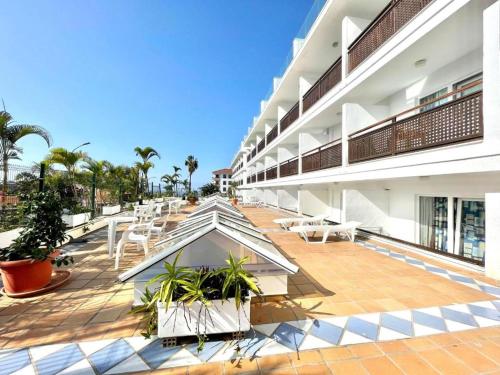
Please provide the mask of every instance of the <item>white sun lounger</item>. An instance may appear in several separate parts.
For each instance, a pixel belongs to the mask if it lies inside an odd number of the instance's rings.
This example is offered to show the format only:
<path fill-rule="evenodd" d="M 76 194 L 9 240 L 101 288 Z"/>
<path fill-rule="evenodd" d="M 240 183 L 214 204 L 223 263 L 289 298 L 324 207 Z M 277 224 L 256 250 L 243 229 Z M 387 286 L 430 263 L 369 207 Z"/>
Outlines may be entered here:
<path fill-rule="evenodd" d="M 330 235 L 335 234 L 346 237 L 351 241 L 355 241 L 355 234 L 356 230 L 362 223 L 354 221 L 350 221 L 343 224 L 331 225 L 306 225 L 294 226 L 290 228 L 290 231 L 298 233 L 302 236 L 307 243 L 320 243 L 324 244 L 327 240 Z M 318 232 L 323 233 L 323 237 L 321 241 L 310 241 L 307 234 L 312 232 L 314 233 Z"/>
<path fill-rule="evenodd" d="M 330 215 L 325 214 L 319 215 L 311 217 L 294 217 L 275 219 L 273 221 L 274 223 L 279 224 L 286 230 L 293 226 L 316 225 L 321 225 L 325 222 L 323 221 Z"/>

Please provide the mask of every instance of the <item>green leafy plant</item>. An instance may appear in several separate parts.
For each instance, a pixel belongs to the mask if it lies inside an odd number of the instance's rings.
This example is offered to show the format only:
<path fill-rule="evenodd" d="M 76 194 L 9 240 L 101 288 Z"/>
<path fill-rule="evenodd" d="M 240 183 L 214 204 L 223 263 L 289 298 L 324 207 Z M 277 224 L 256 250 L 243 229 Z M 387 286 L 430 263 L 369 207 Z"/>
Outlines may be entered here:
<path fill-rule="evenodd" d="M 200 331 L 200 323 L 204 314 L 205 324 L 210 316 L 211 301 L 220 299 L 227 300 L 234 297 L 237 311 L 246 300 L 251 290 L 256 296 L 261 296 L 261 290 L 257 285 L 252 274 L 245 270 L 243 266 L 249 261 L 249 256 L 238 260 L 230 253 L 226 262 L 228 266 L 212 270 L 205 267 L 195 270 L 177 265 L 182 251 L 177 254 L 172 264 L 165 262 L 164 267 L 166 272 L 158 275 L 148 281 L 147 286 L 159 283 L 158 287 L 152 292 L 147 288 L 142 298 L 143 305 L 134 307 L 130 313 L 144 313 L 145 331 L 141 334 L 149 339 L 158 327 L 158 303 L 162 302 L 165 309 L 169 308 L 174 301 L 178 302 L 176 309 L 181 305 L 189 307 L 198 302 L 202 305 L 198 313 L 198 324 L 196 328 L 196 334 L 198 338 L 198 350 L 203 350 L 206 339 L 206 333 Z"/>
<path fill-rule="evenodd" d="M 208 183 L 200 187 L 201 193 L 201 194 L 203 197 L 211 195 L 216 193 L 219 192 L 219 188 L 216 184 L 212 183 Z"/>
<path fill-rule="evenodd" d="M 0 260 L 5 261 L 11 261 L 27 259 L 40 260 L 45 260 L 54 252 L 56 247 L 66 240 L 67 236 L 65 232 L 66 226 L 61 218 L 63 210 L 61 200 L 57 193 L 50 191 L 33 193 L 23 199 L 23 204 L 20 211 L 25 218 L 25 225 L 18 236 L 9 247 L 0 250 Z M 52 261 L 57 265 L 68 264 L 73 261 L 71 257 L 58 257 Z"/>
<path fill-rule="evenodd" d="M 229 259 L 225 260 L 228 265 L 229 266 L 218 269 L 215 273 L 224 276 L 224 281 L 222 287 L 222 298 L 227 299 L 232 295 L 235 299 L 236 308 L 239 310 L 242 302 L 245 302 L 246 296 L 245 291 L 249 290 L 258 295 L 262 293 L 261 291 L 253 279 L 254 277 L 251 273 L 244 269 L 243 265 L 250 259 L 248 256 L 237 260 L 233 257 L 232 253 L 229 253 Z"/>

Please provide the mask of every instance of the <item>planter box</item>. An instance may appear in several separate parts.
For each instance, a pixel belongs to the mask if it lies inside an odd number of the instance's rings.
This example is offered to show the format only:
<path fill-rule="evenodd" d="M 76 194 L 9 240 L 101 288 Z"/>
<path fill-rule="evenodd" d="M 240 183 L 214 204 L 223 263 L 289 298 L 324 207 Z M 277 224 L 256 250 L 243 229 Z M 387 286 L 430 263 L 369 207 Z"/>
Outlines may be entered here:
<path fill-rule="evenodd" d="M 86 212 L 84 213 L 77 214 L 73 215 L 65 214 L 62 217 L 63 221 L 65 222 L 68 227 L 75 227 L 86 223 L 90 221 L 91 214 L 90 212 Z"/>
<path fill-rule="evenodd" d="M 199 333 L 213 334 L 236 332 L 240 331 L 244 332 L 250 330 L 250 297 L 245 303 L 241 305 L 239 312 L 236 308 L 234 298 L 226 300 L 214 300 L 208 309 L 209 314 L 207 313 L 205 323 L 205 309 L 201 312 L 199 327 Z M 190 307 L 174 302 L 166 311 L 162 303 L 158 303 L 158 337 L 163 338 L 173 337 L 192 336 L 196 335 L 198 322 L 198 318 L 202 304 L 198 302 L 193 303 Z"/>
<path fill-rule="evenodd" d="M 121 208 L 121 206 L 120 205 L 117 205 L 113 206 L 104 206 L 102 209 L 102 213 L 107 216 L 116 214 L 120 212 Z"/>

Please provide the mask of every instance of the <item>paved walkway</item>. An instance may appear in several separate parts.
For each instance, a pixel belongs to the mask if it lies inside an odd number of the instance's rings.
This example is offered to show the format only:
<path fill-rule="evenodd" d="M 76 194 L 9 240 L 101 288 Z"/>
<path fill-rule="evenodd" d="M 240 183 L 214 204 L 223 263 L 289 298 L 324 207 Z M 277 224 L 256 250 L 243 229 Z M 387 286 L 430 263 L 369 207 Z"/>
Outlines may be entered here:
<path fill-rule="evenodd" d="M 307 245 L 295 234 L 281 231 L 271 221 L 279 215 L 274 209 L 243 209 L 246 216 L 265 231 L 287 257 L 300 266 L 302 272 L 291 278 L 288 298 L 252 305 L 252 320 L 256 332 L 240 343 L 240 360 L 234 350 L 234 343 L 209 340 L 204 351 L 197 353 L 194 344 L 164 349 L 159 341 L 147 341 L 139 337 L 138 318 L 126 314 L 131 304 L 131 288 L 126 284 L 114 284 L 115 277 L 102 254 L 105 243 L 92 250 L 78 264 L 76 282 L 83 284 L 77 288 L 56 292 L 35 303 L 14 303 L 8 299 L 0 298 L 0 319 L 6 317 L 0 332 L 4 348 L 17 348 L 0 353 L 0 374 L 21 370 L 27 373 L 51 374 L 64 373 L 96 374 L 148 371 L 183 373 L 230 373 L 234 372 L 277 373 L 421 373 L 493 373 L 500 370 L 500 311 L 499 290 L 493 281 L 473 272 L 467 272 L 421 257 L 372 243 L 336 242 L 324 245 Z M 27 330 L 35 322 L 52 321 L 60 323 L 40 332 L 43 327 Z M 85 323 L 75 314 L 85 314 L 89 304 L 95 309 Z M 135 253 L 123 266 L 128 268 L 141 257 Z M 24 305 L 41 306 L 41 311 L 24 310 Z M 81 278 L 86 274 L 96 272 L 96 276 L 90 279 Z M 59 315 L 65 313 L 68 308 L 69 313 L 61 324 Z M 187 365 L 193 366 L 171 369 L 166 368 Z M 57 344 L 33 347 L 42 344 Z"/>

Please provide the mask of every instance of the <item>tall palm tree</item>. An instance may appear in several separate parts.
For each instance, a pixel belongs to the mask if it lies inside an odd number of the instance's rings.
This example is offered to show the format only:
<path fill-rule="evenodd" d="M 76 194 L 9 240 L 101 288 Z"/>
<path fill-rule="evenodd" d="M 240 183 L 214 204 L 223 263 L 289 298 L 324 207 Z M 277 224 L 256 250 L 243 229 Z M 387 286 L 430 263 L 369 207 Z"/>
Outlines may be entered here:
<path fill-rule="evenodd" d="M 178 196 L 178 191 L 177 187 L 180 181 L 181 174 L 179 173 L 181 170 L 181 168 L 177 166 L 173 165 L 174 172 L 172 175 L 174 188 L 177 196 Z"/>
<path fill-rule="evenodd" d="M 198 168 L 198 161 L 193 155 L 189 155 L 186 160 L 185 163 L 186 167 L 187 165 L 189 176 L 189 186 L 188 190 L 190 194 L 191 191 L 191 181 L 192 175 Z"/>
<path fill-rule="evenodd" d="M 136 163 L 136 166 L 143 165 L 138 169 L 143 173 L 143 177 L 145 181 L 145 186 L 148 186 L 148 180 L 147 176 L 148 170 L 155 166 L 150 160 L 151 158 L 156 157 L 159 159 L 161 158 L 158 152 L 153 148 L 148 146 L 143 148 L 139 147 L 135 147 L 134 150 L 137 156 L 138 156 L 142 159 L 142 163 Z"/>
<path fill-rule="evenodd" d="M 146 162 L 137 162 L 135 163 L 135 167 L 141 172 L 144 177 L 143 182 L 141 188 L 142 191 L 144 191 L 144 187 L 148 187 L 148 180 L 147 175 L 149 170 L 154 167 L 153 163 L 149 161 L 144 161 Z"/>
<path fill-rule="evenodd" d="M 105 160 L 98 161 L 88 157 L 85 159 L 85 163 L 82 168 L 88 171 L 95 176 L 96 180 L 96 185 L 100 187 L 103 177 L 111 163 Z M 98 194 L 99 202 L 103 201 L 102 193 L 102 189 L 96 189 Z"/>
<path fill-rule="evenodd" d="M 70 151 L 61 147 L 51 149 L 49 155 L 46 156 L 45 161 L 50 165 L 56 164 L 61 165 L 66 169 L 71 185 L 72 191 L 76 197 L 75 178 L 76 174 L 79 163 L 87 159 L 87 153 L 80 151 Z"/>
<path fill-rule="evenodd" d="M 161 180 L 167 184 L 172 190 L 173 191 L 174 191 L 174 187 L 175 177 L 172 175 L 166 174 L 161 177 Z"/>
<path fill-rule="evenodd" d="M 23 151 L 16 143 L 22 138 L 28 135 L 37 135 L 43 138 L 50 148 L 52 141 L 49 132 L 41 126 L 29 124 L 19 124 L 15 122 L 10 114 L 4 110 L 0 112 L 0 154 L 2 158 L 3 178 L 3 185 L 2 189 L 5 195 L 6 194 L 8 181 L 8 161 L 14 159 L 19 159 Z"/>

